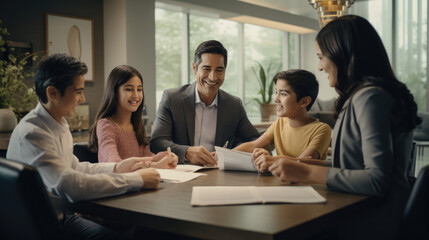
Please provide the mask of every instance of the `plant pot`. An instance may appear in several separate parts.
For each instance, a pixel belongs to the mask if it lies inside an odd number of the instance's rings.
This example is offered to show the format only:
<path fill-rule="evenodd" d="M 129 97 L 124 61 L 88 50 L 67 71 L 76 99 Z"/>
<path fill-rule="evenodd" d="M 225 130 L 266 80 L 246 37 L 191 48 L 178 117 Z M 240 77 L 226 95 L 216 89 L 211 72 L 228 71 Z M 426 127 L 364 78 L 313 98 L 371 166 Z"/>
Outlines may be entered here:
<path fill-rule="evenodd" d="M 0 132 L 9 132 L 13 131 L 13 130 L 17 124 L 17 119 L 13 111 L 9 109 L 0 109 Z"/>
<path fill-rule="evenodd" d="M 261 120 L 262 122 L 266 122 L 270 121 L 272 115 L 276 115 L 276 104 L 260 104 Z"/>

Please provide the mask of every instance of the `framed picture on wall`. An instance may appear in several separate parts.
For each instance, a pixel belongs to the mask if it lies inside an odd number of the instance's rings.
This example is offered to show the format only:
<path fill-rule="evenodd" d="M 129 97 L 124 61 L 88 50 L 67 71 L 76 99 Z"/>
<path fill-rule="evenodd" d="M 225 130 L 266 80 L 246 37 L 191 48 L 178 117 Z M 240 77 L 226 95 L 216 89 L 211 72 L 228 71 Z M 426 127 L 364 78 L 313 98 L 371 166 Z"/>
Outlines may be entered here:
<path fill-rule="evenodd" d="M 57 53 L 66 53 L 76 58 L 85 63 L 88 67 L 88 72 L 84 77 L 85 81 L 94 81 L 94 53 L 93 20 L 91 19 L 56 14 L 48 13 L 46 15 L 46 47 L 47 55 L 51 55 Z"/>

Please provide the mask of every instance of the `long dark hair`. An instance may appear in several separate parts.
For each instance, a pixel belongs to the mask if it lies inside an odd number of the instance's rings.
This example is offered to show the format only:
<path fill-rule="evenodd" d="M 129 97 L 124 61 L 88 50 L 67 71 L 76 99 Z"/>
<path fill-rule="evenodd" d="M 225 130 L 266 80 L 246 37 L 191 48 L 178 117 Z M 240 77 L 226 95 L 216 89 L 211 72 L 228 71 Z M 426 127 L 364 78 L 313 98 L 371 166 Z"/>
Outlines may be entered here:
<path fill-rule="evenodd" d="M 99 109 L 96 115 L 95 121 L 90 130 L 89 149 L 94 152 L 98 152 L 98 140 L 96 132 L 97 124 L 99 120 L 103 118 L 107 118 L 115 114 L 118 106 L 118 91 L 119 87 L 123 85 L 131 79 L 132 77 L 137 76 L 141 81 L 143 86 L 143 79 L 140 73 L 133 67 L 124 65 L 119 66 L 114 68 L 109 75 L 107 84 L 103 98 Z M 142 102 L 136 111 L 132 113 L 131 118 L 131 122 L 139 145 L 147 146 L 148 144 L 142 119 L 142 115 L 144 103 L 144 93 Z"/>
<path fill-rule="evenodd" d="M 318 44 L 323 55 L 327 57 L 336 65 L 337 71 L 337 80 L 335 84 L 335 89 L 339 95 L 335 105 L 336 117 L 340 113 L 347 99 L 351 97 L 358 90 L 368 85 L 373 85 L 381 87 L 389 93 L 393 98 L 395 107 L 392 114 L 404 120 L 395 128 L 399 128 L 400 132 L 405 131 L 410 131 L 416 127 L 421 121 L 417 114 L 417 106 L 412 95 L 406 86 L 397 79 L 390 64 L 387 53 L 381 40 L 376 31 L 368 21 L 361 17 L 353 15 L 346 15 L 330 22 L 325 27 L 321 29 L 316 38 Z"/>

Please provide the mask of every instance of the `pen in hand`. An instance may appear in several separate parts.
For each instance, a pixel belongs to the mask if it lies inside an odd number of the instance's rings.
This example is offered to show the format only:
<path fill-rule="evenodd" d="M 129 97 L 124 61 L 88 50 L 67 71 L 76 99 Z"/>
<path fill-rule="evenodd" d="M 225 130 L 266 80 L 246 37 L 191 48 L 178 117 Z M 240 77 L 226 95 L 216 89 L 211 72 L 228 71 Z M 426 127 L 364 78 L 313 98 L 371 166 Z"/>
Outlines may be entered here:
<path fill-rule="evenodd" d="M 223 147 L 223 148 L 227 148 L 229 142 L 227 140 L 226 142 Z"/>
<path fill-rule="evenodd" d="M 169 147 L 167 148 L 168 154 L 168 156 L 171 157 L 171 148 Z"/>

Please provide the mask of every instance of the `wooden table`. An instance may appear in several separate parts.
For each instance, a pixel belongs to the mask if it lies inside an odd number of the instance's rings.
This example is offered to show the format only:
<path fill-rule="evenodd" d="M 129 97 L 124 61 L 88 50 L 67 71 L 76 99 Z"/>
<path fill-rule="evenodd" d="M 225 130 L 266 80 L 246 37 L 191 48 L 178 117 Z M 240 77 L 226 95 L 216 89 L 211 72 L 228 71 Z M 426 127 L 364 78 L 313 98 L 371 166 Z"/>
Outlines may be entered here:
<path fill-rule="evenodd" d="M 260 175 L 256 173 L 240 172 L 226 172 L 214 169 L 206 171 L 207 176 L 202 176 L 189 182 L 177 184 L 167 183 L 161 183 L 158 190 L 147 191 L 111 198 L 93 201 L 82 202 L 69 206 L 72 210 L 102 217 L 110 221 L 132 224 L 159 231 L 163 231 L 188 237 L 197 238 L 224 239 L 304 239 L 331 228 L 351 218 L 356 218 L 363 212 L 367 212 L 373 204 L 370 198 L 364 196 L 340 193 L 328 191 L 325 186 L 313 186 L 321 195 L 327 198 L 327 202 L 322 204 L 264 204 L 202 207 L 192 207 L 190 203 L 193 186 L 269 186 L 282 185 L 277 177 Z"/>

